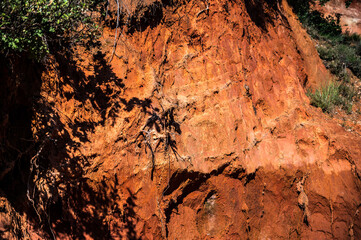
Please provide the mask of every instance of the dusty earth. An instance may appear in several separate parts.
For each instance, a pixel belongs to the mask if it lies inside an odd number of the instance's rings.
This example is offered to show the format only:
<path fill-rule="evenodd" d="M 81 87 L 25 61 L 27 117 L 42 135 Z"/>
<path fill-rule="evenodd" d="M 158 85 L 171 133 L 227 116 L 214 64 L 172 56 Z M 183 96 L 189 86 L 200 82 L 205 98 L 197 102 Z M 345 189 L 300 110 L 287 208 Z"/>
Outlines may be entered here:
<path fill-rule="evenodd" d="M 29 131 L 38 144 L 31 160 L 29 178 L 25 178 L 17 196 L 11 197 L 14 188 L 4 188 L 0 204 L 0 228 L 5 238 L 60 239 L 341 239 L 361 239 L 361 178 L 361 137 L 356 131 L 347 131 L 336 121 L 310 105 L 305 93 L 307 88 L 317 86 L 331 78 L 322 63 L 312 42 L 286 2 L 273 0 L 227 1 L 223 0 L 191 1 L 150 1 L 133 8 L 125 2 L 121 5 L 126 21 L 117 29 L 111 22 L 105 26 L 99 46 L 90 50 L 78 48 L 72 56 L 60 53 L 52 57 L 46 69 L 38 72 L 41 82 L 34 114 L 29 121 Z M 2 177 L 2 182 L 19 178 L 9 162 L 7 170 L 13 172 L 13 178 Z M 4 118 L 2 127 L 11 123 L 12 118 Z M 114 36 L 117 30 L 118 38 L 114 48 Z M 5 137 L 12 138 L 8 133 L 2 133 Z"/>

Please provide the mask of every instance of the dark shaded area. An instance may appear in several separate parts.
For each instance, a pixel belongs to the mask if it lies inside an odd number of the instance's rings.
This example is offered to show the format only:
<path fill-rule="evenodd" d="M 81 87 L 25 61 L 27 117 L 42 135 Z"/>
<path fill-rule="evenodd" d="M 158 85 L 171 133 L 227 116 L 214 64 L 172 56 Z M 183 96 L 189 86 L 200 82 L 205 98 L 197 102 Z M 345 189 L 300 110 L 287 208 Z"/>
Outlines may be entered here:
<path fill-rule="evenodd" d="M 125 110 L 128 111 L 128 112 L 133 110 L 135 108 L 133 107 L 139 106 L 141 107 L 143 112 L 147 112 L 147 110 L 151 105 L 151 101 L 150 99 L 146 99 L 142 100 L 134 97 L 133 98 L 128 101 L 127 101 L 124 99 L 120 99 L 120 100 L 125 106 Z"/>
<path fill-rule="evenodd" d="M 104 124 L 106 111 L 110 106 L 112 97 L 120 94 L 124 85 L 121 79 L 118 78 L 107 63 L 105 59 L 105 55 L 98 51 L 93 57 L 94 64 L 93 66 L 95 75 L 86 78 L 85 73 L 78 68 L 75 60 L 73 60 L 71 56 L 66 54 L 63 55 L 59 54 L 56 55 L 56 59 L 59 64 L 59 74 L 64 80 L 58 84 L 60 90 L 64 88 L 64 86 L 69 85 L 73 88 L 73 92 L 68 92 L 60 91 L 61 97 L 68 99 L 74 98 L 75 100 L 79 101 L 84 105 L 86 101 L 90 101 L 94 110 L 101 113 L 102 121 L 98 124 Z M 82 124 L 80 134 L 83 135 L 85 131 L 90 130 L 96 126 L 97 123 L 76 123 L 77 128 L 81 124 Z M 116 109 L 119 108 L 119 103 L 111 108 L 108 116 L 114 117 L 116 113 Z M 76 134 L 77 137 L 82 137 L 77 134 Z"/>
<path fill-rule="evenodd" d="M 244 184 L 245 187 L 248 183 L 249 184 L 252 180 L 255 180 L 257 171 L 259 169 L 256 169 L 256 171 L 252 173 L 248 174 L 245 176 L 246 180 Z"/>
<path fill-rule="evenodd" d="M 274 25 L 274 20 L 279 16 L 283 17 L 278 8 L 279 4 L 279 0 L 246 0 L 248 1 L 244 1 L 246 8 L 247 12 L 249 15 L 251 19 L 256 25 L 257 27 L 266 32 L 268 32 L 267 28 L 267 24 L 271 24 Z M 268 10 L 273 8 L 273 12 Z"/>
<path fill-rule="evenodd" d="M 138 238 L 135 229 L 137 218 L 136 213 L 135 215 L 134 208 L 136 207 L 135 200 L 137 199 L 135 195 L 131 192 L 129 188 L 128 189 L 129 196 L 126 201 L 126 202 L 123 206 L 124 212 L 122 216 L 123 222 L 125 224 L 124 228 L 126 229 L 126 235 L 127 239 L 137 240 L 142 238 Z"/>
<path fill-rule="evenodd" d="M 0 74 L 1 78 L 0 85 L 0 97 L 1 95 L 0 107 L 0 180 L 5 174 L 7 170 L 12 169 L 11 165 L 13 165 L 15 161 L 19 161 L 23 156 L 25 151 L 31 144 L 32 133 L 31 130 L 31 124 L 28 120 L 33 115 L 32 106 L 33 99 L 39 95 L 41 82 L 40 77 L 42 67 L 36 65 L 28 59 L 21 56 L 6 57 L 0 54 Z"/>
<path fill-rule="evenodd" d="M 175 6 L 186 3 L 189 0 L 163 0 L 161 1 L 164 7 L 171 6 Z"/>
<path fill-rule="evenodd" d="M 169 187 L 163 192 L 163 196 L 165 196 L 169 195 L 179 188 L 181 185 L 183 183 L 188 180 L 193 181 L 198 178 L 207 178 L 206 176 L 202 176 L 200 177 L 198 173 L 196 172 L 189 172 L 185 170 L 181 171 L 178 171 L 172 174 L 172 175 L 169 181 Z"/>
<path fill-rule="evenodd" d="M 199 172 L 191 171 L 185 169 L 174 172 L 169 180 L 169 185 L 164 189 L 163 193 L 163 197 L 171 196 L 173 192 L 182 192 L 175 198 L 169 198 L 168 204 L 164 211 L 166 218 L 167 225 L 170 221 L 171 216 L 174 211 L 178 212 L 178 206 L 182 204 L 184 199 L 191 193 L 198 190 L 201 186 L 207 182 L 212 176 L 218 176 L 224 174 L 229 177 L 242 181 L 244 186 L 246 186 L 256 179 L 256 175 L 258 168 L 255 172 L 247 174 L 244 169 L 238 169 L 234 170 L 231 166 L 231 161 L 218 167 L 208 174 Z M 213 195 L 217 193 L 216 191 L 211 189 L 205 198 L 204 202 Z M 166 226 L 166 233 L 168 238 L 168 229 Z"/>
<path fill-rule="evenodd" d="M 177 171 L 173 173 L 169 181 L 169 186 L 164 190 L 163 195 L 164 196 L 170 195 L 171 194 L 175 191 L 184 183 L 189 180 L 190 181 L 194 181 L 194 180 L 202 178 L 203 179 L 207 179 L 211 177 L 212 176 L 217 176 L 223 173 L 228 166 L 230 166 L 230 163 L 225 163 L 212 171 L 212 172 L 208 174 L 197 172 L 185 170 Z M 233 175 L 227 174 L 232 177 Z M 243 177 L 239 179 L 241 179 L 245 176 L 241 176 Z"/>
<path fill-rule="evenodd" d="M 76 239 L 85 239 L 84 232 L 95 239 L 112 239 L 111 232 L 115 234 L 113 229 L 119 229 L 118 235 L 125 231 L 134 232 L 133 226 L 130 220 L 135 216 L 127 216 L 133 212 L 134 202 L 130 197 L 126 206 L 117 206 L 120 200 L 119 186 L 115 175 L 114 180 L 105 179 L 100 183 L 91 182 L 86 176 L 85 170 L 96 155 L 87 156 L 81 153 L 80 146 L 89 140 L 87 133 L 94 131 L 95 127 L 113 119 L 117 116 L 119 108 L 131 111 L 135 106 L 145 110 L 151 103 L 149 99 L 141 100 L 135 98 L 129 101 L 121 98 L 124 85 L 121 79 L 117 78 L 113 71 L 104 58 L 104 54 L 97 52 L 93 57 L 93 63 L 94 75 L 87 77 L 83 71 L 77 67 L 77 63 L 70 55 L 56 55 L 56 59 L 59 64 L 58 72 L 62 79 L 57 86 L 60 96 L 69 100 L 74 99 L 80 102 L 79 111 L 75 114 L 76 118 L 72 120 L 53 106 L 51 102 L 41 99 L 37 101 L 36 108 L 40 126 L 48 126 L 38 132 L 38 136 L 42 141 L 43 149 L 37 161 L 38 167 L 31 175 L 41 177 L 47 182 L 51 193 L 50 198 L 45 194 L 32 187 L 37 182 L 31 183 L 31 194 L 35 203 L 43 206 L 45 210 L 39 213 L 45 225 L 46 220 L 55 225 L 54 232 L 67 234 Z M 112 223 L 106 220 L 111 208 L 112 213 L 121 216 L 122 221 L 121 225 L 112 228 Z M 84 119 L 80 110 L 86 106 L 92 109 L 86 109 L 87 115 L 91 112 L 102 118 L 98 121 Z M 56 177 L 50 174 L 55 170 L 60 174 Z M 67 86 L 71 86 L 72 91 L 63 91 Z M 75 156 L 69 152 L 80 153 Z M 51 236 L 50 227 L 47 233 Z M 68 121 L 60 121 L 65 117 Z M 35 223 L 36 218 L 32 218 Z"/>
<path fill-rule="evenodd" d="M 211 173 L 207 174 L 199 172 L 184 170 L 177 171 L 173 174 L 169 180 L 169 184 L 163 192 L 163 196 L 171 195 L 175 191 L 180 188 L 181 194 L 175 199 L 171 198 L 168 203 L 168 206 L 165 208 L 164 213 L 166 217 L 166 224 L 168 224 L 170 220 L 172 214 L 175 209 L 178 213 L 178 206 L 182 204 L 185 197 L 186 197 L 191 193 L 197 190 L 212 176 L 217 176 L 223 173 L 226 168 L 231 164 L 229 163 L 225 163 L 218 168 L 212 171 Z M 166 226 L 166 235 L 168 238 L 168 229 Z"/>
<path fill-rule="evenodd" d="M 117 5 L 116 1 L 110 1 L 110 5 L 111 10 L 107 12 L 106 18 L 102 19 L 106 25 L 114 30 L 117 28 L 117 21 L 118 23 L 118 29 L 126 29 L 127 34 L 132 34 L 136 32 L 141 32 L 145 31 L 148 27 L 153 28 L 160 24 L 164 19 L 165 12 L 167 7 L 174 8 L 178 7 L 181 5 L 186 4 L 190 0 L 163 0 L 159 1 L 155 1 L 150 3 L 144 3 L 143 1 L 139 1 L 134 11 L 128 8 L 120 2 L 119 7 L 119 18 L 118 20 Z"/>
<path fill-rule="evenodd" d="M 109 209 L 122 220 L 120 225 L 112 228 L 119 230 L 118 236 L 127 231 L 128 239 L 134 239 L 135 233 L 134 227 L 136 222 L 134 210 L 135 204 L 135 197 L 131 193 L 124 206 L 118 206 L 120 195 L 116 175 L 114 181 L 114 187 L 106 178 L 100 183 L 91 182 L 87 179 L 85 169 L 96 155 L 86 156 L 81 153 L 79 147 L 84 143 L 89 141 L 87 133 L 93 131 L 97 125 L 103 125 L 105 121 L 115 119 L 119 109 L 130 111 L 137 107 L 145 111 L 151 106 L 151 100 L 134 98 L 128 101 L 120 97 L 124 87 L 121 79 L 117 78 L 101 52 L 97 52 L 93 57 L 93 63 L 94 75 L 86 77 L 85 73 L 77 67 L 77 63 L 67 51 L 54 57 L 59 65 L 57 70 L 62 79 L 56 83 L 54 91 L 67 100 L 73 99 L 81 102 L 79 109 L 91 106 L 91 110 L 100 117 L 100 121 L 85 120 L 80 110 L 75 114 L 76 118 L 72 120 L 46 99 L 40 96 L 41 76 L 45 68 L 41 65 L 30 62 L 24 58 L 15 59 L 13 63 L 6 65 L 8 59 L 0 57 L 1 75 L 4 81 L 0 82 L 0 89 L 2 98 L 0 104 L 0 156 L 1 176 L 0 187 L 13 206 L 20 214 L 25 212 L 31 222 L 45 233 L 44 238 L 52 238 L 53 233 L 64 233 L 76 239 L 84 239 L 84 232 L 96 239 L 111 239 L 111 223 L 106 221 L 106 216 L 110 214 Z M 35 141 L 31 127 L 35 112 L 37 117 L 36 125 L 44 127 L 37 129 L 37 139 Z M 47 193 L 37 187 L 48 185 Z M 30 202 L 27 197 L 28 192 L 34 204 Z M 75 157 L 69 152 L 80 153 Z M 69 90 L 69 85 L 73 90 L 65 91 L 65 87 Z M 88 114 L 90 109 L 85 109 Z M 54 225 L 54 230 L 49 226 Z"/>
<path fill-rule="evenodd" d="M 0 189 L 5 192 L 8 197 L 15 201 L 21 197 L 16 191 L 23 188 L 28 172 L 29 167 L 28 160 L 31 155 L 35 152 L 36 143 L 32 140 L 31 121 L 33 114 L 33 101 L 39 97 L 41 83 L 40 78 L 43 68 L 39 66 L 24 56 L 16 56 L 6 57 L 0 54 L 0 74 L 1 78 L 0 85 L 0 94 L 1 98 L 0 105 Z"/>
<path fill-rule="evenodd" d="M 128 29 L 129 27 L 128 33 L 132 34 L 136 31 L 143 31 L 147 29 L 147 27 L 153 28 L 157 26 L 161 21 L 163 18 L 163 7 L 161 3 L 159 2 L 154 2 L 153 4 L 145 6 L 142 5 L 138 5 L 135 11 L 132 15 L 130 19 Z"/>
<path fill-rule="evenodd" d="M 29 159 L 35 152 L 37 145 L 32 139 L 31 122 L 33 115 L 33 100 L 39 96 L 41 82 L 40 75 L 43 68 L 27 58 L 23 56 L 12 55 L 8 56 L 0 55 L 0 74 L 1 78 L 0 85 L 0 94 L 1 98 L 0 105 L 0 189 L 12 204 L 17 205 L 19 209 L 25 209 L 28 203 L 24 203 L 27 179 L 29 172 Z M 17 231 L 17 237 L 22 238 L 22 231 Z"/>
<path fill-rule="evenodd" d="M 57 222 L 56 226 L 54 230 L 57 232 L 65 233 L 71 236 L 75 239 L 85 239 L 84 233 L 88 234 L 95 239 L 114 239 L 114 235 L 118 240 L 125 233 L 127 239 L 138 239 L 136 236 L 135 226 L 138 221 L 134 212 L 136 196 L 128 189 L 128 195 L 123 206 L 119 206 L 120 199 L 122 195 L 119 191 L 119 186 L 115 175 L 115 180 L 109 179 L 103 179 L 98 187 L 96 191 L 90 186 L 88 181 L 84 180 L 76 187 L 70 184 L 67 187 L 67 193 L 69 193 L 69 200 L 60 199 L 55 203 L 51 205 L 52 222 Z M 115 223 L 105 219 L 110 215 L 121 221 Z M 70 214 L 70 208 L 76 215 Z"/>
<path fill-rule="evenodd" d="M 212 196 L 217 194 L 217 191 L 215 190 L 211 190 L 207 195 L 204 200 L 203 203 L 204 205 Z"/>
<path fill-rule="evenodd" d="M 209 179 L 210 175 L 197 172 L 189 172 L 186 170 L 174 173 L 169 181 L 170 186 L 164 193 L 165 196 L 170 194 L 184 184 L 181 191 L 182 193 L 175 199 L 170 199 L 167 208 L 165 208 L 164 213 L 166 217 L 166 224 L 168 224 L 170 220 L 172 214 L 175 209 L 178 213 L 178 206 L 183 203 L 183 201 L 186 196 L 200 188 L 200 186 L 206 182 Z M 166 237 L 168 237 L 169 232 L 166 226 Z"/>

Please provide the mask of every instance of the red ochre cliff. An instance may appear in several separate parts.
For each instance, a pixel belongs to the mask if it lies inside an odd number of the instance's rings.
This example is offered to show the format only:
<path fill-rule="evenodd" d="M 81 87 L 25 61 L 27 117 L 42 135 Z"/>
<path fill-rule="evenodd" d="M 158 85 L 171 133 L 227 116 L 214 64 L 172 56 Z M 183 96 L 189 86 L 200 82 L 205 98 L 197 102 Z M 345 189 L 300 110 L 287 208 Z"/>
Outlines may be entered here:
<path fill-rule="evenodd" d="M 33 136 L 41 143 L 37 154 L 32 159 L 31 175 L 34 179 L 23 201 L 29 202 L 18 211 L 3 196 L 2 229 L 9 225 L 17 227 L 15 233 L 8 232 L 6 236 L 40 239 L 266 239 L 361 239 L 361 178 L 361 137 L 356 133 L 348 132 L 320 110 L 309 105 L 306 90 L 328 81 L 330 77 L 318 56 L 311 40 L 296 18 L 286 1 L 266 0 L 234 1 L 212 0 L 191 2 L 151 2 L 135 9 L 128 25 L 121 29 L 113 55 L 115 28 L 104 27 L 101 45 L 90 53 L 82 49 L 77 49 L 78 57 L 58 54 L 42 75 L 41 102 L 32 123 Z"/>

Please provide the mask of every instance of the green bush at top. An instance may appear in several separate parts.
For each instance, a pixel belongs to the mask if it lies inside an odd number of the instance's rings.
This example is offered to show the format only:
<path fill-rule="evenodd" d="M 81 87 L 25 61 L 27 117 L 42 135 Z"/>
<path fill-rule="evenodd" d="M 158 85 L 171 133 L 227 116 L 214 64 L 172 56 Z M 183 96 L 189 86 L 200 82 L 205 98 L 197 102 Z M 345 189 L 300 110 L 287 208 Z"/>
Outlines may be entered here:
<path fill-rule="evenodd" d="M 96 30 L 96 26 L 92 21 L 90 13 L 100 1 L 88 0 L 0 0 L 0 53 L 4 54 L 13 53 L 25 53 L 38 60 L 44 57 L 49 51 L 52 45 L 60 45 L 66 42 L 72 42 L 91 39 L 95 36 Z"/>

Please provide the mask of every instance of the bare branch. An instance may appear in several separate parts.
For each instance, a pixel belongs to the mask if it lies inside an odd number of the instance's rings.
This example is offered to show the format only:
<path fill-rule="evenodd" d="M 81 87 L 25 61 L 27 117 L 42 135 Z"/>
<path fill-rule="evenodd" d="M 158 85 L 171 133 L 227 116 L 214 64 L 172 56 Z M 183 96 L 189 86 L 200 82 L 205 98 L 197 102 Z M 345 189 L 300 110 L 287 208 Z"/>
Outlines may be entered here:
<path fill-rule="evenodd" d="M 118 32 L 119 25 L 120 15 L 120 9 L 119 0 L 116 0 L 117 6 L 117 14 L 116 29 L 114 38 L 114 42 L 113 51 L 109 61 L 109 63 L 111 62 L 114 56 L 117 44 Z"/>

